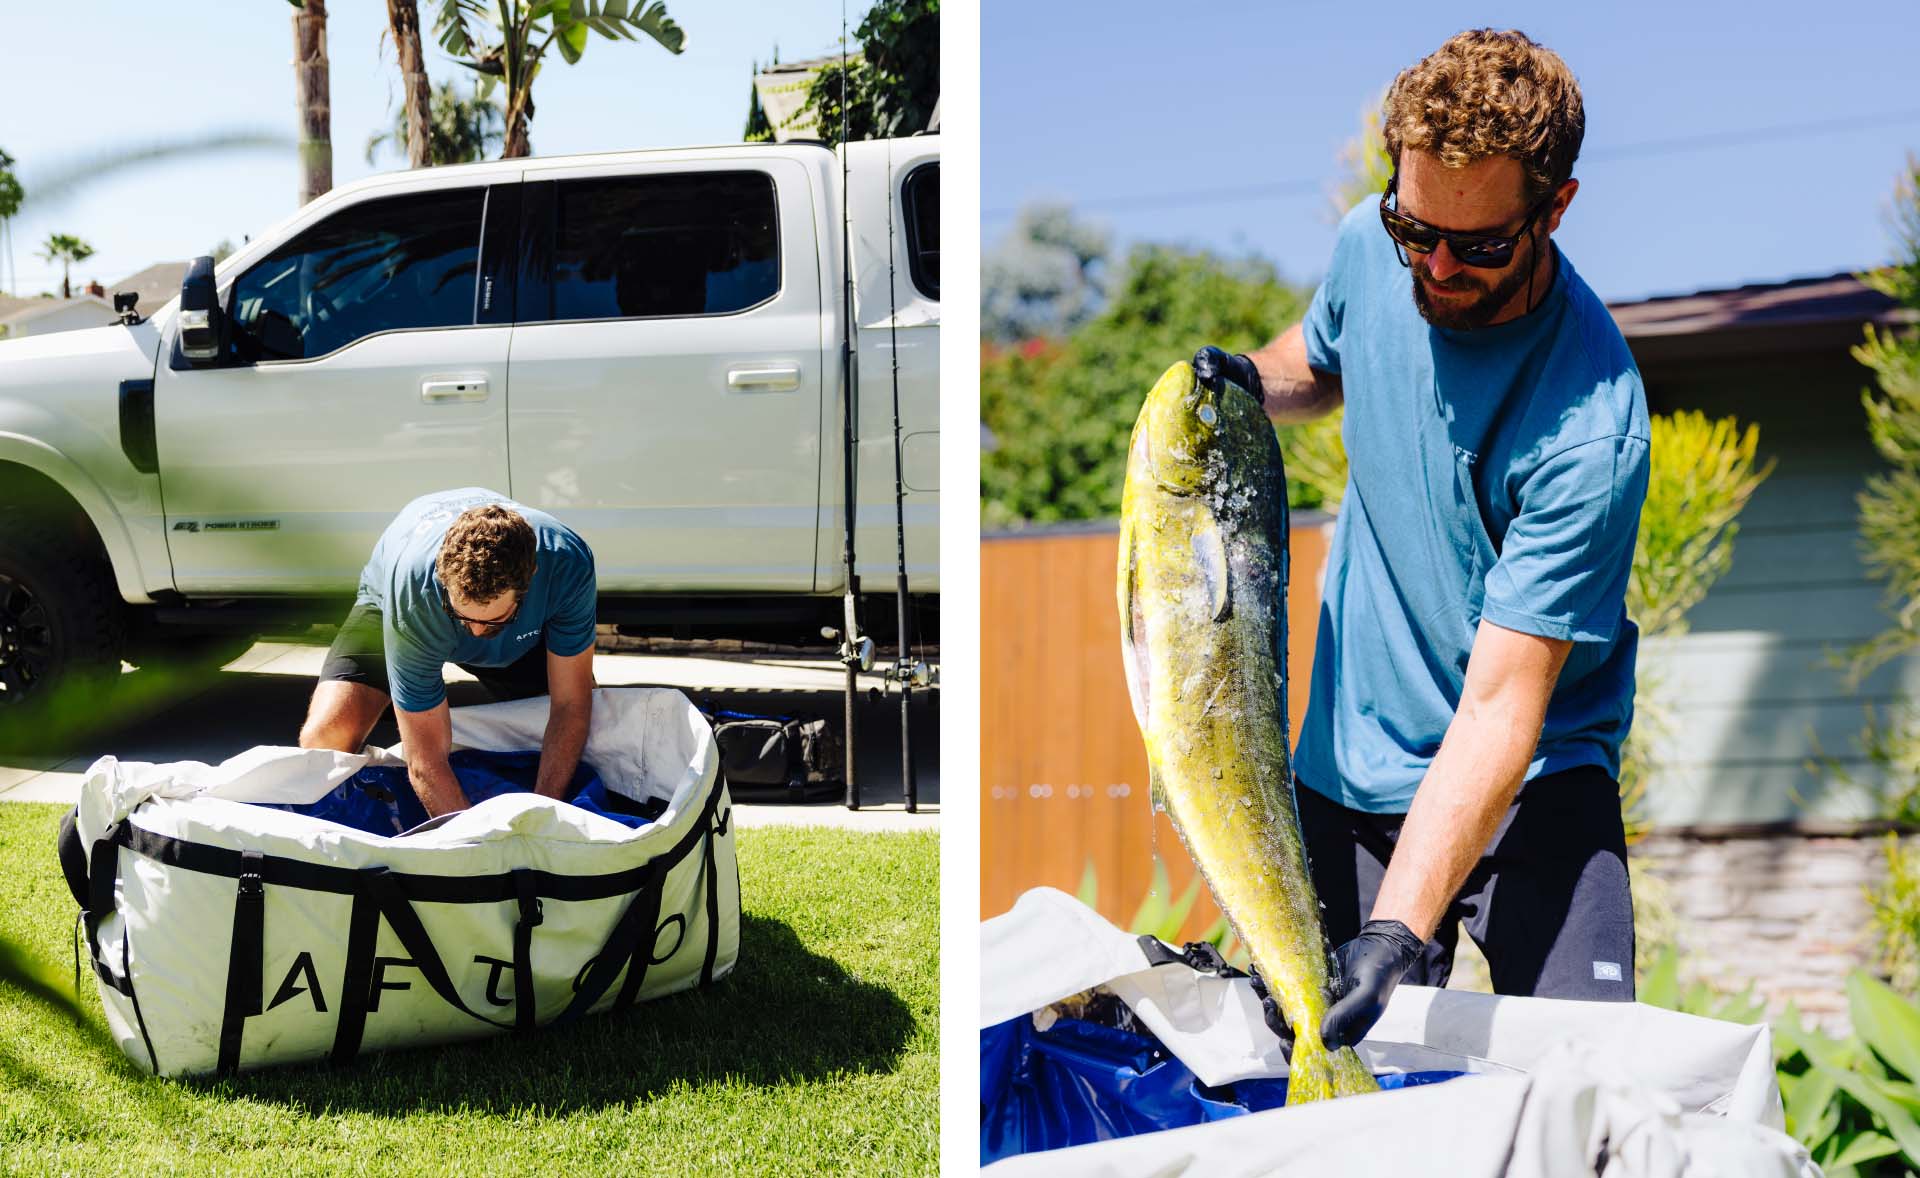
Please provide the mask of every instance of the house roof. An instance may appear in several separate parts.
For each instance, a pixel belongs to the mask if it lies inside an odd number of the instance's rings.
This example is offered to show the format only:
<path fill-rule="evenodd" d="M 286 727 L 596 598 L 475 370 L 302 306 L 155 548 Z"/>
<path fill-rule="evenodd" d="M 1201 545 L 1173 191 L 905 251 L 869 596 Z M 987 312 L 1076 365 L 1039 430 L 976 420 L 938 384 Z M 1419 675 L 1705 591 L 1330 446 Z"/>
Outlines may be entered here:
<path fill-rule="evenodd" d="M 9 300 L 16 304 L 10 309 L 0 308 L 0 323 L 15 324 L 33 320 L 60 310 L 79 305 L 92 305 L 112 315 L 112 307 L 108 301 L 89 295 L 83 295 L 68 299 L 42 299 Z"/>
<path fill-rule="evenodd" d="M 108 286 L 109 293 L 134 292 L 138 295 L 136 309 L 143 315 L 151 315 L 179 293 L 180 287 L 189 267 L 189 262 L 159 262 Z"/>
<path fill-rule="evenodd" d="M 1920 323 L 1920 315 L 1861 282 L 1851 271 L 1837 274 L 1611 303 L 1609 309 L 1640 364 L 1665 362 L 1830 351 L 1841 353 L 1861 341 L 1864 324 L 1890 327 Z"/>

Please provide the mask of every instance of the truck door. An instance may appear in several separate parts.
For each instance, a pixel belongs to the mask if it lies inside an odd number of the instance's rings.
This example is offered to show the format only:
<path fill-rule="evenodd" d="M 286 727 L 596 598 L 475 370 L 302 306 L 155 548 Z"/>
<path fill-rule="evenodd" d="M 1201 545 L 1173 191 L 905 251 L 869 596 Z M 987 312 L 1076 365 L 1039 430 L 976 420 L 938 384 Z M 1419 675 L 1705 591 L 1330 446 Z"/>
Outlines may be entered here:
<path fill-rule="evenodd" d="M 527 268 L 521 274 L 511 361 L 514 395 L 508 412 L 513 497 L 547 511 L 579 531 L 595 550 L 600 591 L 810 591 L 814 586 L 823 384 L 832 324 L 824 320 L 813 173 L 797 158 L 803 152 L 829 159 L 819 148 L 736 150 L 650 161 L 527 169 L 524 193 Z"/>
<path fill-rule="evenodd" d="M 907 139 L 857 142 L 848 146 L 859 369 L 856 566 L 866 591 L 888 592 L 895 582 L 899 554 L 895 504 L 894 397 L 897 386 L 906 567 L 911 592 L 928 594 L 939 590 L 939 361 L 940 349 L 939 222 L 940 138 L 924 135 Z"/>
<path fill-rule="evenodd" d="M 165 340 L 155 386 L 156 433 L 169 542 L 177 588 L 188 593 L 331 593 L 351 591 L 380 533 L 404 504 L 425 492 L 477 484 L 505 491 L 509 313 L 476 297 L 483 268 L 481 234 L 489 210 L 512 231 L 518 220 L 513 183 L 448 188 L 442 184 L 386 196 L 375 192 L 300 229 L 235 276 L 226 295 L 231 341 L 215 367 L 187 367 L 173 339 Z"/>

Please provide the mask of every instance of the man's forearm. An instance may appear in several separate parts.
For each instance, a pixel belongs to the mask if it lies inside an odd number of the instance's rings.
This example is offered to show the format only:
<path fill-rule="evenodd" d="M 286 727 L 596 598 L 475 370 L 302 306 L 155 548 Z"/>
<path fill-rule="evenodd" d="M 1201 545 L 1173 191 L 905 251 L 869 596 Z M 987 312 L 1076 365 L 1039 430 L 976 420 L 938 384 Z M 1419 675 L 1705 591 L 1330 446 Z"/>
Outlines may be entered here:
<path fill-rule="evenodd" d="M 416 795 L 431 818 L 469 808 L 469 802 L 446 757 L 423 756 L 417 759 L 409 757 L 408 776 Z"/>
<path fill-rule="evenodd" d="M 1369 919 L 1397 919 L 1422 939 L 1431 939 L 1449 905 L 1484 852 L 1521 785 L 1539 737 L 1539 722 L 1528 724 L 1497 700 L 1476 704 L 1464 699 L 1412 801 Z"/>
<path fill-rule="evenodd" d="M 536 781 L 536 793 L 550 798 L 563 799 L 579 762 L 590 728 L 591 696 L 576 703 L 552 703 L 543 739 L 541 760 Z"/>
<path fill-rule="evenodd" d="M 1307 360 L 1303 329 L 1296 323 L 1264 348 L 1247 354 L 1259 373 L 1264 399 L 1263 407 L 1272 420 L 1284 424 L 1303 422 L 1323 416 L 1339 405 L 1343 398 L 1339 377 L 1314 371 Z"/>

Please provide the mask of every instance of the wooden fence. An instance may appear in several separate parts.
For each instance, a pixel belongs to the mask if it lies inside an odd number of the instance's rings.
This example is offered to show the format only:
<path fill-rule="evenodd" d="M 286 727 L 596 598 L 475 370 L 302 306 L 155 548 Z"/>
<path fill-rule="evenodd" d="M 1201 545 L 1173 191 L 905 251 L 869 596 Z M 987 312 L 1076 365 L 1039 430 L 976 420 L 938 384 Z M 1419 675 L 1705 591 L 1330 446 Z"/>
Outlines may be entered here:
<path fill-rule="evenodd" d="M 1153 887 L 1155 855 L 1165 863 L 1172 903 L 1197 875 L 1166 816 L 1152 813 L 1145 755 L 1122 674 L 1115 584 L 1118 530 L 1110 524 L 987 536 L 982 542 L 982 670 L 981 915 L 1002 914 L 1026 889 L 1045 884 L 1075 894 L 1090 866 L 1097 883 L 1099 911 L 1125 928 Z M 1304 712 L 1328 533 L 1324 515 L 1296 513 L 1291 538 L 1288 675 L 1291 721 L 1296 734 Z M 1197 940 L 1220 915 L 1203 886 L 1182 935 Z"/>

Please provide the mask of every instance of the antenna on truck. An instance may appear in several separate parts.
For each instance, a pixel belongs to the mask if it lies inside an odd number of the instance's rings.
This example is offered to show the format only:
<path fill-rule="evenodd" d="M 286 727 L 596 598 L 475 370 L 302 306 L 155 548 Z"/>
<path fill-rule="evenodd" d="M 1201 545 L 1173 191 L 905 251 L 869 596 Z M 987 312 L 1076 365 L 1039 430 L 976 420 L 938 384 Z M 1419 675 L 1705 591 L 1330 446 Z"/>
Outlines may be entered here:
<path fill-rule="evenodd" d="M 843 557 L 845 589 L 840 655 L 845 672 L 844 715 L 845 806 L 850 809 L 859 809 L 859 791 L 856 775 L 856 711 L 862 642 L 857 623 L 858 581 L 855 563 L 857 435 L 856 366 L 854 362 L 854 279 L 852 267 L 848 140 L 850 129 L 848 91 L 847 24 L 845 0 L 842 0 L 842 48 L 840 73 L 842 132 L 839 148 L 842 176 L 843 318 L 842 347 L 844 516 Z"/>

